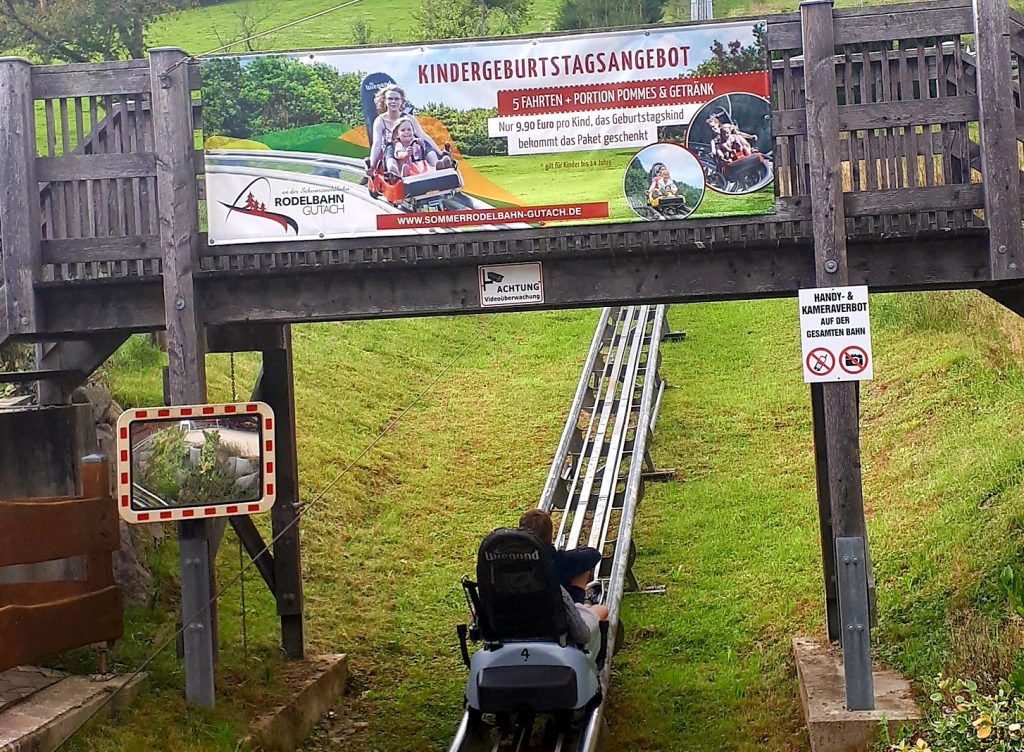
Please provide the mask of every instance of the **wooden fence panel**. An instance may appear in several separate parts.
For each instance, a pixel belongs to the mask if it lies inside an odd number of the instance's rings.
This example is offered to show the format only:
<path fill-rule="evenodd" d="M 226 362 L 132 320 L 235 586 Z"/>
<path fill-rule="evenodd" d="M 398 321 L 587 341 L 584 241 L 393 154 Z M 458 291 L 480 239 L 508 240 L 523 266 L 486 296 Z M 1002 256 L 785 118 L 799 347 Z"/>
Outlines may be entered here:
<path fill-rule="evenodd" d="M 43 657 L 84 645 L 109 641 L 123 634 L 123 597 L 119 587 L 111 586 L 100 590 L 76 595 L 57 601 L 32 605 L 11 605 L 0 608 L 0 633 L 5 637 L 0 643 L 0 671 L 16 666 L 34 662 Z"/>
<path fill-rule="evenodd" d="M 92 554 L 117 550 L 119 542 L 116 506 L 108 498 L 8 501 L 0 503 L 0 566 L 41 562 L 71 556 Z"/>
<path fill-rule="evenodd" d="M 41 102 L 45 124 L 45 149 L 37 161 L 42 217 L 44 282 L 158 273 L 159 267 L 150 242 L 155 233 L 155 190 L 156 156 L 152 150 L 152 121 L 149 115 L 148 64 L 128 66 L 100 67 L 94 80 L 90 78 L 88 69 L 78 65 L 66 72 L 59 66 L 35 69 L 33 77 L 35 95 Z M 93 251 L 65 257 L 62 253 L 69 241 L 96 241 Z M 134 245 L 137 253 L 103 257 L 103 250 L 111 239 L 120 239 L 119 249 Z M 120 79 L 119 86 L 110 85 L 111 77 Z M 46 98 L 40 95 L 61 95 Z"/>

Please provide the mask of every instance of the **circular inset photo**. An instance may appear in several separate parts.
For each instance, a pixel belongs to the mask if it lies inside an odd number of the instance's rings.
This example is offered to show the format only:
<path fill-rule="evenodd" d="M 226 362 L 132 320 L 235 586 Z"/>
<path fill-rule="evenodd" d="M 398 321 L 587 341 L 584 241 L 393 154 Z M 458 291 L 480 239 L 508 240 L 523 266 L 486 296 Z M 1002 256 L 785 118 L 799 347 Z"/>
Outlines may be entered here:
<path fill-rule="evenodd" d="M 703 167 L 706 183 L 709 188 L 720 193 L 736 195 L 754 192 L 771 183 L 774 173 L 772 149 L 771 106 L 767 99 L 748 93 L 733 93 L 716 98 L 702 107 L 691 121 L 686 137 L 686 145 L 699 159 Z"/>
<path fill-rule="evenodd" d="M 628 205 L 641 218 L 652 221 L 687 217 L 695 211 L 703 199 L 705 188 L 704 171 L 696 156 L 679 144 L 669 143 L 658 143 L 647 146 L 637 153 L 628 164 L 624 178 L 624 192 Z"/>

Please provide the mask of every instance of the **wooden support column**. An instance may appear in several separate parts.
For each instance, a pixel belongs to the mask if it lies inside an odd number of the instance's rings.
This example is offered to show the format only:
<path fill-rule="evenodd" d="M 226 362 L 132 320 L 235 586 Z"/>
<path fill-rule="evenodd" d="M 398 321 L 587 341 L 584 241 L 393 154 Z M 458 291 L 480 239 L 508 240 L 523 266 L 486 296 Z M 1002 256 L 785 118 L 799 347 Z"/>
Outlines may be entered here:
<path fill-rule="evenodd" d="M 1022 220 L 1017 141 L 1014 116 L 1014 96 L 1012 88 L 1009 22 L 1006 0 L 974 0 L 974 13 L 981 154 L 985 199 L 985 213 L 989 231 L 991 275 L 993 279 L 1024 278 L 1024 234 L 1021 227 Z"/>
<path fill-rule="evenodd" d="M 276 421 L 277 499 L 272 511 L 273 553 L 277 607 L 281 620 L 282 649 L 290 659 L 301 659 L 304 655 L 303 596 L 298 509 L 298 475 L 291 330 L 287 325 L 282 328 L 281 346 L 263 350 L 263 366 L 261 382 L 261 398 L 273 408 Z"/>
<path fill-rule="evenodd" d="M 849 279 L 841 170 L 833 14 L 832 0 L 814 0 L 801 4 L 801 14 L 806 100 L 807 140 L 817 286 L 824 287 L 848 285 Z M 867 544 L 861 480 L 857 384 L 850 382 L 822 383 L 827 479 L 834 539 L 862 539 L 865 552 Z M 856 560 L 849 556 L 835 567 L 847 567 L 837 578 L 848 710 L 874 709 L 870 654 L 870 627 L 868 615 L 868 594 L 865 555 Z M 850 566 L 858 566 L 854 574 L 847 570 Z"/>
<path fill-rule="evenodd" d="M 202 317 L 198 311 L 193 274 L 199 267 L 198 252 L 199 217 L 192 154 L 194 149 L 191 98 L 188 82 L 188 65 L 184 51 L 161 47 L 150 52 L 154 144 L 157 166 L 157 202 L 163 278 L 163 294 L 168 344 L 167 395 L 170 404 L 197 404 L 206 402 L 205 356 Z M 212 604 L 214 590 L 209 521 L 187 521 L 179 524 L 186 695 L 188 702 L 205 708 L 214 706 L 214 662 L 216 650 L 215 611 Z"/>
<path fill-rule="evenodd" d="M 41 268 L 41 229 L 39 188 L 36 179 L 36 140 L 35 115 L 30 62 L 22 58 L 0 57 L 0 175 L 0 246 L 2 250 L 2 268 L 5 308 L 0 311 L 0 332 L 6 331 L 7 335 L 31 333 L 38 329 L 34 284 L 39 279 Z"/>
<path fill-rule="evenodd" d="M 840 642 L 841 634 L 836 568 L 834 532 L 833 531 L 826 440 L 824 394 L 823 384 L 810 384 L 814 438 L 816 479 L 825 599 L 827 631 L 830 642 Z"/>

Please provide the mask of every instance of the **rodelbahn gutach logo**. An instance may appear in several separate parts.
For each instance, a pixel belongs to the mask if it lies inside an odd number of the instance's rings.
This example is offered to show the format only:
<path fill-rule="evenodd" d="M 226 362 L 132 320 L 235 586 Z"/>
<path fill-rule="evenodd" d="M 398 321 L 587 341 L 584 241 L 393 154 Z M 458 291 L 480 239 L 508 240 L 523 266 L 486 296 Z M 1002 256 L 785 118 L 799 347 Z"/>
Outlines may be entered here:
<path fill-rule="evenodd" d="M 227 218 L 230 218 L 231 214 L 235 212 L 254 217 L 272 221 L 280 225 L 286 232 L 290 226 L 297 236 L 299 232 L 298 223 L 291 217 L 282 213 L 267 211 L 265 202 L 258 201 L 251 190 L 255 184 L 262 182 L 266 184 L 268 194 L 272 192 L 269 180 L 264 177 L 259 177 L 250 182 L 236 197 L 232 203 L 218 202 L 228 209 Z M 246 197 L 244 201 L 242 199 L 244 195 Z"/>

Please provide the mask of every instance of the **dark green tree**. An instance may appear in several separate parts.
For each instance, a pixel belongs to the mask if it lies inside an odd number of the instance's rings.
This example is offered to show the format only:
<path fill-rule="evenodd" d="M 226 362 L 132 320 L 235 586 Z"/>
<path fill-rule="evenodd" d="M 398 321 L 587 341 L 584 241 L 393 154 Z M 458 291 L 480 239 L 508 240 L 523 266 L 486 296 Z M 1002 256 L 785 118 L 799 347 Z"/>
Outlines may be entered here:
<path fill-rule="evenodd" d="M 645 205 L 647 200 L 647 193 L 651 182 L 648 173 L 638 159 L 633 159 L 628 165 L 624 180 L 624 191 L 628 201 L 633 208 L 638 208 Z"/>
<path fill-rule="evenodd" d="M 0 50 L 25 50 L 45 61 L 84 62 L 107 59 L 142 58 L 146 52 L 144 37 L 145 29 L 160 15 L 187 6 L 190 0 L 1 0 L 0 5 Z"/>
<path fill-rule="evenodd" d="M 507 139 L 491 139 L 488 134 L 488 119 L 497 116 L 497 110 L 493 108 L 487 109 L 481 108 L 463 111 L 437 103 L 432 103 L 417 109 L 417 115 L 436 118 L 446 126 L 453 142 L 462 154 L 470 156 L 507 155 Z"/>
<path fill-rule="evenodd" d="M 219 135 L 237 138 L 250 138 L 270 132 L 327 122 L 355 123 L 361 121 L 360 87 L 362 76 L 358 74 L 341 74 L 333 67 L 323 64 L 308 65 L 289 56 L 255 57 L 244 64 L 239 58 L 212 60 L 204 63 L 202 69 L 204 108 L 204 129 L 207 135 Z"/>
<path fill-rule="evenodd" d="M 666 0 L 564 0 L 556 18 L 556 28 L 569 30 L 641 25 L 660 22 L 662 18 L 662 11 Z"/>
<path fill-rule="evenodd" d="M 522 29 L 527 19 L 532 0 L 423 0 L 421 5 L 413 14 L 419 26 L 419 36 L 423 39 L 455 39 L 516 33 Z"/>
<path fill-rule="evenodd" d="M 754 44 L 744 46 L 736 39 L 724 45 L 720 40 L 715 40 L 710 49 L 712 57 L 691 71 L 691 75 L 704 76 L 765 70 L 767 66 L 766 39 L 765 24 L 754 25 Z"/>
<path fill-rule="evenodd" d="M 244 75 L 240 59 L 236 58 L 218 58 L 204 61 L 200 69 L 203 91 L 203 121 L 204 131 L 210 135 L 223 135 L 238 138 L 246 138 L 252 135 L 251 122 L 256 113 L 252 104 L 233 94 L 241 91 Z"/>

